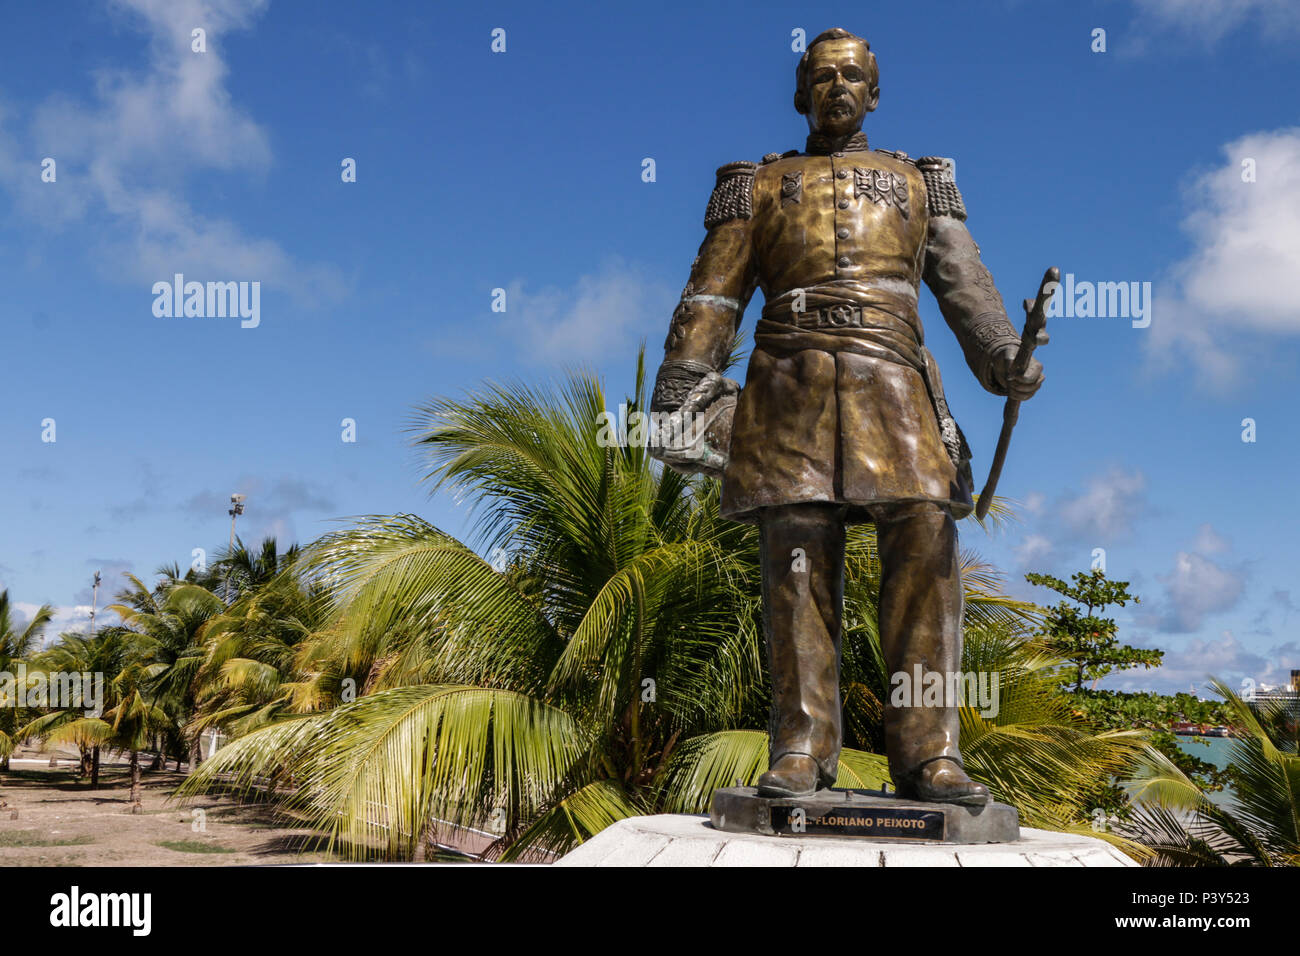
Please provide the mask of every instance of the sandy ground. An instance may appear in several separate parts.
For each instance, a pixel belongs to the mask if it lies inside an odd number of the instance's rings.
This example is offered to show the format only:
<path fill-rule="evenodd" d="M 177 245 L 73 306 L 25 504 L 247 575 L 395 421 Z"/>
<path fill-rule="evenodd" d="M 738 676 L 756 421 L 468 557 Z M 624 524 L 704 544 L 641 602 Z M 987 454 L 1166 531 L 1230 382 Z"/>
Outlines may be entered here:
<path fill-rule="evenodd" d="M 228 796 L 204 797 L 183 806 L 167 799 L 185 775 L 171 771 L 142 774 L 142 812 L 133 815 L 129 795 L 129 767 L 116 759 L 103 765 L 99 790 L 75 779 L 73 760 L 64 759 L 56 769 L 48 767 L 49 755 L 24 748 L 15 755 L 10 773 L 0 773 L 0 866 L 188 866 L 296 864 L 331 861 L 309 830 L 288 827 L 265 807 L 241 805 Z"/>

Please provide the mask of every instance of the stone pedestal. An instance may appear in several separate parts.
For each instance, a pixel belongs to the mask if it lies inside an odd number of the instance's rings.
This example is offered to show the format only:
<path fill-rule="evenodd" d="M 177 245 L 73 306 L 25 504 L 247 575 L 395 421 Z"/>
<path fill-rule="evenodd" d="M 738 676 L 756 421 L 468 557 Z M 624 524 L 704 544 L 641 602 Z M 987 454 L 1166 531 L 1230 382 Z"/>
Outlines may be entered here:
<path fill-rule="evenodd" d="M 781 837 L 855 838 L 879 841 L 971 844 L 1011 842 L 1019 838 L 1018 815 L 1014 807 L 994 802 L 976 807 L 910 800 L 876 791 L 825 789 L 804 797 L 779 798 L 761 797 L 752 786 L 717 789 L 712 797 L 710 819 L 715 830 Z"/>
<path fill-rule="evenodd" d="M 885 842 L 849 838 L 793 836 L 779 837 L 716 830 L 705 815 L 664 815 L 627 818 L 608 828 L 559 860 L 555 866 L 870 866 L 941 866 L 945 867 L 1000 866 L 1137 866 L 1136 862 L 1100 839 L 1024 828 L 1015 842 L 965 845 L 941 843 Z"/>

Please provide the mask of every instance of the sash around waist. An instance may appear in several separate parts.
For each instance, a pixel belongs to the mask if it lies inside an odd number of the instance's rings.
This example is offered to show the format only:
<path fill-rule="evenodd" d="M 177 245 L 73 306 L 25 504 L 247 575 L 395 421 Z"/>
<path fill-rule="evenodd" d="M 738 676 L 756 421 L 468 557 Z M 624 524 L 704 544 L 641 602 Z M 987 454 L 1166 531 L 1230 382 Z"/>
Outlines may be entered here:
<path fill-rule="evenodd" d="M 790 290 L 768 300 L 763 310 L 763 317 L 777 319 L 790 313 L 797 301 L 802 311 L 809 312 L 834 305 L 848 305 L 883 312 L 911 326 L 920 338 L 919 322 L 917 318 L 917 290 L 909 281 L 895 278 L 878 278 L 873 280 L 832 280 Z"/>
<path fill-rule="evenodd" d="M 755 344 L 766 351 L 784 353 L 807 349 L 854 352 L 909 366 L 925 376 L 925 360 L 914 295 L 903 295 L 875 285 L 849 280 L 822 284 L 786 293 L 766 303 L 755 331 Z M 853 325 L 840 327 L 814 320 L 819 313 L 839 306 L 850 306 L 854 314 Z M 799 313 L 793 310 L 798 295 L 802 296 Z"/>

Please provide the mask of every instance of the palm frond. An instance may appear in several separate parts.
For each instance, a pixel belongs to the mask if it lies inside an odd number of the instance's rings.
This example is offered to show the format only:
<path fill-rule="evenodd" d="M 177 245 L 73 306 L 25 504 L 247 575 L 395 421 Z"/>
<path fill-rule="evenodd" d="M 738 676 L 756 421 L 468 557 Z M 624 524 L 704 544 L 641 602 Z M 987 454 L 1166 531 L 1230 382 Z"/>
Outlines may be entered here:
<path fill-rule="evenodd" d="M 462 686 L 419 686 L 383 691 L 317 716 L 300 718 L 250 733 L 220 750 L 185 782 L 177 793 L 188 797 L 228 781 L 245 790 L 291 774 L 297 789 L 291 802 L 347 854 L 360 855 L 377 847 L 391 858 L 409 858 L 431 821 L 482 827 L 495 810 L 503 810 L 509 822 L 538 814 L 544 800 L 569 774 L 585 743 L 573 721 L 563 712 L 514 692 Z"/>
<path fill-rule="evenodd" d="M 622 787 L 615 781 L 605 779 L 590 782 L 554 801 L 514 839 L 499 857 L 504 862 L 535 859 L 562 855 L 614 823 L 645 812 L 634 804 Z"/>

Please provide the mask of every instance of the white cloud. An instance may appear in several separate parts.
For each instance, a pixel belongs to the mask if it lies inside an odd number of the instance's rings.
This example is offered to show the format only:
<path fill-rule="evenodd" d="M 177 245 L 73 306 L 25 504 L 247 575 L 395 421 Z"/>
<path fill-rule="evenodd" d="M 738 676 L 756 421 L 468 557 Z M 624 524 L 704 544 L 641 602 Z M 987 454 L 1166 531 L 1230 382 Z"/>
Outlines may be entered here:
<path fill-rule="evenodd" d="M 234 102 L 226 85 L 229 69 L 221 51 L 225 33 L 248 28 L 266 6 L 265 0 L 116 0 L 110 5 L 149 37 L 145 70 L 110 69 L 96 72 L 91 103 L 54 95 L 35 108 L 19 145 L 14 134 L 0 135 L 0 177 L 15 190 L 16 207 L 34 220 L 55 229 L 74 224 L 96 237 L 93 252 L 106 277 L 149 284 L 179 271 L 208 278 L 257 280 L 310 301 L 319 293 L 337 295 L 343 285 L 332 269 L 298 264 L 273 240 L 247 235 L 235 223 L 199 212 L 184 197 L 187 176 L 206 170 L 264 172 L 272 161 L 266 132 Z M 46 155 L 57 160 L 58 180 L 52 184 L 40 182 L 38 160 Z M 191 50 L 191 29 L 206 29 L 207 53 Z M 10 111 L 0 110 L 0 128 L 15 121 Z"/>
<path fill-rule="evenodd" d="M 527 357 L 542 362 L 557 362 L 569 365 L 608 357 L 613 352 L 625 353 L 630 342 L 646 336 L 652 355 L 667 331 L 674 301 L 674 291 L 664 284 L 647 279 L 639 270 L 616 260 L 606 263 L 597 274 L 581 276 L 571 288 L 562 289 L 551 287 L 528 293 L 518 281 L 507 288 L 507 311 L 501 317 L 519 337 L 518 342 Z"/>
<path fill-rule="evenodd" d="M 1290 589 L 1273 588 L 1268 602 L 1261 602 L 1257 613 L 1251 623 L 1252 633 L 1271 637 L 1275 632 L 1270 622 L 1276 617 L 1280 619 L 1280 625 L 1286 625 L 1294 613 L 1300 609 L 1292 599 Z"/>
<path fill-rule="evenodd" d="M 1234 686 L 1244 677 L 1258 678 L 1277 672 L 1276 655 L 1282 648 L 1265 655 L 1246 648 L 1230 630 L 1223 630 L 1218 639 L 1191 638 L 1171 649 L 1166 642 L 1156 641 L 1165 652 L 1160 668 L 1152 670 L 1137 669 L 1107 678 L 1106 687 L 1122 690 L 1154 689 L 1167 692 L 1196 690 L 1201 696 L 1209 696 L 1211 692 L 1205 684 L 1208 677 L 1217 677 Z M 1135 639 L 1134 646 L 1151 646 Z"/>
<path fill-rule="evenodd" d="M 1158 25 L 1178 32 L 1196 36 L 1211 44 L 1243 24 L 1255 25 L 1268 35 L 1300 29 L 1300 6 L 1293 0 L 1134 0 L 1140 12 L 1150 17 Z"/>
<path fill-rule="evenodd" d="M 1057 505 L 1056 513 L 1068 530 L 1079 537 L 1091 540 L 1099 546 L 1130 533 L 1135 522 L 1144 509 L 1146 480 L 1140 470 L 1129 472 L 1115 466 L 1104 474 L 1092 478 L 1082 494 L 1064 497 Z"/>
<path fill-rule="evenodd" d="M 1237 604 L 1244 590 L 1244 580 L 1241 573 L 1224 567 L 1202 555 L 1181 550 L 1175 557 L 1174 569 L 1169 575 L 1157 576 L 1165 588 L 1164 609 L 1160 618 L 1159 629 L 1170 632 L 1189 632 L 1197 630 L 1206 616 L 1228 610 Z"/>
<path fill-rule="evenodd" d="M 1206 682 L 1209 677 L 1218 678 L 1240 693 L 1247 678 L 1260 687 L 1284 685 L 1289 682 L 1291 669 L 1300 667 L 1300 644 L 1294 641 L 1255 650 L 1244 645 L 1231 630 L 1223 630 L 1217 638 L 1191 638 L 1171 647 L 1167 640 L 1154 641 L 1165 653 L 1161 667 L 1150 671 L 1134 670 L 1107 678 L 1104 687 L 1121 690 L 1153 689 L 1164 692 L 1188 691 L 1193 688 L 1202 696 L 1213 696 Z M 1152 647 L 1151 643 L 1140 638 L 1132 641 L 1135 646 Z"/>
<path fill-rule="evenodd" d="M 1210 554 L 1223 553 L 1229 550 L 1230 546 L 1227 540 L 1216 532 L 1212 525 L 1208 523 L 1204 523 L 1199 527 L 1192 546 L 1194 550 L 1203 554 Z"/>
<path fill-rule="evenodd" d="M 123 559 L 111 558 L 92 558 L 85 562 L 86 571 L 83 580 L 84 586 L 72 595 L 72 599 L 78 607 L 84 606 L 88 614 L 92 601 L 96 601 L 93 585 L 93 574 L 98 571 L 101 575 L 101 583 L 97 598 L 100 614 L 97 619 L 99 623 L 104 623 L 102 613 L 105 606 L 116 601 L 116 595 L 130 586 L 126 576 L 131 573 L 136 573 L 135 563 Z"/>
<path fill-rule="evenodd" d="M 60 605 L 52 606 L 53 617 L 42 631 L 42 645 L 47 646 L 56 643 L 62 634 L 70 632 L 85 635 L 89 635 L 91 604 Z M 105 610 L 105 605 L 113 599 L 102 588 L 96 618 L 96 626 L 119 623 L 116 615 Z M 21 614 L 20 627 L 25 626 L 39 609 L 38 605 L 16 601 L 14 606 Z"/>
<path fill-rule="evenodd" d="M 1300 301 L 1296 298 L 1293 278 L 1300 272 L 1300 126 L 1249 134 L 1222 146 L 1223 164 L 1196 176 L 1185 191 L 1190 210 L 1182 223 L 1194 243 L 1191 253 L 1172 268 L 1169 281 L 1161 285 L 1148 341 L 1148 357 L 1163 366 L 1176 358 L 1191 362 L 1209 383 L 1225 387 L 1236 380 L 1246 359 L 1256 355 L 1270 338 L 1300 334 Z M 1253 161 L 1254 182 L 1243 181 L 1243 162 Z"/>
<path fill-rule="evenodd" d="M 314 517 L 324 513 L 332 518 L 337 512 L 337 506 L 328 489 L 316 482 L 286 476 L 271 480 L 252 476 L 244 476 L 231 483 L 228 491 L 204 490 L 190 497 L 179 507 L 191 515 L 209 520 L 228 511 L 230 494 L 236 492 L 246 494 L 245 512 L 238 520 L 237 535 L 251 551 L 258 548 L 265 537 L 274 537 L 281 552 L 298 540 L 298 524 L 294 517 Z M 226 543 L 222 538 L 221 549 L 225 549 Z M 209 553 L 209 561 L 216 556 Z"/>
<path fill-rule="evenodd" d="M 1183 225 L 1198 243 L 1196 253 L 1180 266 L 1185 297 L 1215 314 L 1236 316 L 1241 323 L 1263 332 L 1300 332 L 1300 313 L 1292 280 L 1300 262 L 1300 127 L 1246 135 L 1222 147 L 1225 165 L 1199 176 L 1188 190 L 1196 202 Z M 1253 161 L 1255 182 L 1243 182 L 1244 162 Z"/>
<path fill-rule="evenodd" d="M 1037 534 L 1029 534 L 1024 537 L 1020 543 L 1013 548 L 1014 553 L 1022 566 L 1027 567 L 1043 567 L 1056 554 L 1055 546 L 1050 539 L 1043 535 Z"/>
<path fill-rule="evenodd" d="M 1067 488 L 1049 504 L 1046 494 L 1033 491 L 1021 506 L 1030 519 L 1024 534 L 1012 548 L 1020 567 L 1033 571 L 1062 570 L 1057 563 L 1065 559 L 1070 571 L 1086 568 L 1092 561 L 1094 548 L 1106 548 L 1129 537 L 1146 509 L 1146 477 L 1139 469 L 1130 471 L 1116 465 L 1091 477 L 1082 492 Z"/>
<path fill-rule="evenodd" d="M 265 514 L 285 515 L 297 511 L 334 511 L 336 506 L 327 489 L 315 482 L 290 476 L 284 476 L 271 480 L 245 475 L 233 482 L 229 491 L 204 490 L 193 495 L 180 506 L 193 515 L 210 517 L 215 514 L 226 513 L 231 493 L 241 493 L 248 496 L 245 506 L 247 512 L 255 508 Z"/>

